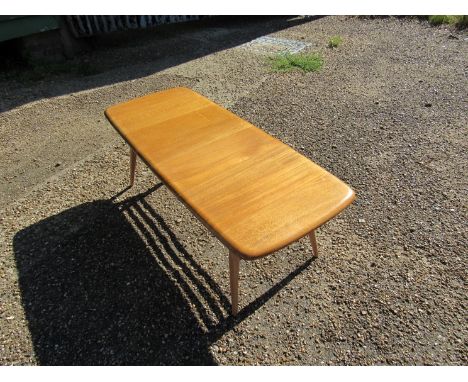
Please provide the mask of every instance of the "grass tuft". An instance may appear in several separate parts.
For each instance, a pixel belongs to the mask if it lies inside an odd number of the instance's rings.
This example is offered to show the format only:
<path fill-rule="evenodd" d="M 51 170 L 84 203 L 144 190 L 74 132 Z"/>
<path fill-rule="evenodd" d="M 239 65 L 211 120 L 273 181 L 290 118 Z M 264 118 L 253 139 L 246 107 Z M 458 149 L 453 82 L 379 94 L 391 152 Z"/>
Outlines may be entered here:
<path fill-rule="evenodd" d="M 334 36 L 330 38 L 328 42 L 328 47 L 331 48 L 337 48 L 342 42 L 342 38 L 339 36 Z"/>
<path fill-rule="evenodd" d="M 274 57 L 270 57 L 271 63 L 271 67 L 274 71 L 283 72 L 288 72 L 296 69 L 300 69 L 306 72 L 311 72 L 320 70 L 323 65 L 323 59 L 321 55 L 317 53 L 301 54 L 291 54 L 280 54 Z"/>
<path fill-rule="evenodd" d="M 431 25 L 438 25 L 447 24 L 455 26 L 459 28 L 466 28 L 468 25 L 468 16 L 458 15 L 431 15 L 433 16 L 428 16 L 428 20 Z"/>

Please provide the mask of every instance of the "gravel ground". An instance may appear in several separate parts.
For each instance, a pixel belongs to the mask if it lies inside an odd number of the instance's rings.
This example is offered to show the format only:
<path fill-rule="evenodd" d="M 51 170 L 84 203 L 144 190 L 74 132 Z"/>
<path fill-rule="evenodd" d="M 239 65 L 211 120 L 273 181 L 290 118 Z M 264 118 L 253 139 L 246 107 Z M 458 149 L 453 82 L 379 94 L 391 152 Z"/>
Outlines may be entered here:
<path fill-rule="evenodd" d="M 211 21 L 166 31 L 164 37 L 147 35 L 137 46 L 113 45 L 100 52 L 101 73 L 81 79 L 62 76 L 29 87 L 9 81 L 0 116 L 1 193 L 0 204 L 0 364 L 223 364 L 246 365 L 295 364 L 318 365 L 423 364 L 466 365 L 468 360 L 467 289 L 467 129 L 466 90 L 467 34 L 408 19 L 370 19 L 351 17 L 327 17 L 314 20 L 284 18 Z M 317 231 L 320 256 L 314 261 L 306 238 L 262 260 L 241 263 L 240 295 L 241 311 L 236 319 L 229 316 L 228 252 L 140 162 L 135 187 L 128 191 L 128 149 L 102 116 L 104 108 L 121 100 L 173 86 L 189 86 L 234 111 L 306 155 L 351 185 L 357 193 L 356 203 Z M 273 74 L 264 66 L 265 54 L 240 44 L 263 35 L 305 42 L 309 51 L 321 51 L 326 61 L 322 72 Z M 336 50 L 327 49 L 328 37 L 341 34 L 344 43 Z M 177 42 L 181 53 L 166 57 L 163 53 Z"/>

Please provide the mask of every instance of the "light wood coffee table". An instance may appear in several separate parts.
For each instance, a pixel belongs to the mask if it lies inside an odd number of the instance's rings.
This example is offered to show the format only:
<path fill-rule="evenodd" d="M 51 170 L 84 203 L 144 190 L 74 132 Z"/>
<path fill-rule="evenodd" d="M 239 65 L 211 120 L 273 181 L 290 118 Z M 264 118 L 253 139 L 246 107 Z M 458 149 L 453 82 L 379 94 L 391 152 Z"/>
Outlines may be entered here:
<path fill-rule="evenodd" d="M 106 117 L 131 147 L 130 162 L 130 182 L 133 186 L 137 154 L 162 181 L 229 250 L 230 283 L 233 315 L 238 313 L 238 280 L 240 259 L 249 260 L 258 259 L 274 252 L 309 234 L 314 256 L 318 254 L 314 231 L 349 205 L 356 198 L 353 190 L 339 179 L 277 139 L 199 94 L 187 88 L 173 88 L 109 107 L 105 112 Z"/>

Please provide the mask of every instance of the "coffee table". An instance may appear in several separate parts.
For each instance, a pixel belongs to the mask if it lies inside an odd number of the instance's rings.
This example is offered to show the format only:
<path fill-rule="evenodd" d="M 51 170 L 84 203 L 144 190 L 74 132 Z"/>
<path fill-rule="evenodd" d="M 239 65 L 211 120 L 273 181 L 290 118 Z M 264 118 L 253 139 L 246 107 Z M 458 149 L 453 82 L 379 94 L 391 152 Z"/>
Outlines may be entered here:
<path fill-rule="evenodd" d="M 137 155 L 161 180 L 229 250 L 230 285 L 233 316 L 238 313 L 238 284 L 240 259 L 249 260 L 259 259 L 280 249 L 309 234 L 314 256 L 318 255 L 315 230 L 349 205 L 356 198 L 353 190 L 338 178 L 274 137 L 194 91 L 187 88 L 179 87 L 151 94 L 109 107 L 105 112 L 106 117 L 130 146 L 130 185 L 134 183 L 136 160 Z"/>

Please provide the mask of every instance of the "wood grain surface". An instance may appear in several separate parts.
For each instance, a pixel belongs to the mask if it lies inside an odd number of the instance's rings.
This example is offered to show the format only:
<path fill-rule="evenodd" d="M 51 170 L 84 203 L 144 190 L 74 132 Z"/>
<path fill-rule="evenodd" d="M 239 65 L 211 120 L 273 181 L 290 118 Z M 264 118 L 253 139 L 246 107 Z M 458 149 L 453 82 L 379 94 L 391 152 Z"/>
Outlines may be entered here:
<path fill-rule="evenodd" d="M 252 259 L 269 254 L 293 242 L 309 233 L 336 215 L 354 200 L 354 192 L 348 185 L 290 147 L 251 124 L 199 94 L 187 88 L 172 88 L 109 107 L 105 112 L 106 117 L 137 153 L 156 174 L 218 237 L 222 242 L 245 259 Z"/>

